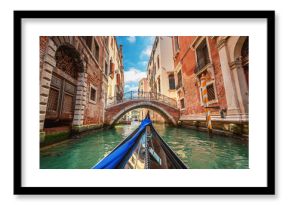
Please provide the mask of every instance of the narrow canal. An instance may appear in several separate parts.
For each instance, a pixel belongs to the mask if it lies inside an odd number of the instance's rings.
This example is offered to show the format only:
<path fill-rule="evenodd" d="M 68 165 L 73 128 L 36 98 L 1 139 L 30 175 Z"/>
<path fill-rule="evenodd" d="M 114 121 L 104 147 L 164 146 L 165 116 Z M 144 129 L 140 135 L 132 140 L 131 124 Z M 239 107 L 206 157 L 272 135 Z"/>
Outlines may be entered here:
<path fill-rule="evenodd" d="M 170 127 L 163 124 L 154 124 L 155 128 L 172 149 L 189 168 L 196 169 L 244 169 L 248 168 L 248 143 L 237 139 L 215 135 L 211 138 L 207 136 L 207 133 L 195 131 L 191 129 Z M 101 130 L 87 134 L 87 136 L 77 139 L 69 140 L 62 143 L 41 149 L 40 156 L 40 168 L 45 169 L 89 169 L 112 150 L 113 148 L 129 135 L 138 125 L 138 123 L 133 123 L 130 125 L 118 125 L 111 129 Z"/>

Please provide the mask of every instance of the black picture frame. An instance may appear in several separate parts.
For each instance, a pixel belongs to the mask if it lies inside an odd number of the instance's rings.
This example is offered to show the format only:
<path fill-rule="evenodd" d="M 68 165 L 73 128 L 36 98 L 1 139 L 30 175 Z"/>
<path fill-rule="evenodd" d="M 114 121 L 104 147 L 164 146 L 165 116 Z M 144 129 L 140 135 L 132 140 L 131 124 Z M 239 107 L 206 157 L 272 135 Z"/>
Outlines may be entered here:
<path fill-rule="evenodd" d="M 239 195 L 243 194 L 252 195 L 271 195 L 275 194 L 275 11 L 14 11 L 14 194 L 19 195 L 45 195 L 49 194 L 62 195 L 88 194 L 105 195 L 118 195 L 122 194 L 139 195 L 175 195 L 210 194 L 217 195 L 221 194 L 232 195 Z M 267 19 L 267 80 L 268 84 L 267 91 L 267 180 L 267 187 L 26 187 L 22 186 L 22 162 L 21 158 L 22 152 L 21 146 L 22 142 L 22 135 L 21 131 L 22 125 L 21 119 L 22 115 L 21 105 L 22 99 L 21 87 L 22 79 L 22 66 L 21 68 L 22 56 L 21 52 L 22 44 L 22 19 L 32 19 L 35 18 L 39 19 L 74 18 L 84 19 L 89 18 L 134 18 L 138 19 L 155 18 L 193 18 L 216 19 L 224 19 L 228 18 L 235 19 Z"/>

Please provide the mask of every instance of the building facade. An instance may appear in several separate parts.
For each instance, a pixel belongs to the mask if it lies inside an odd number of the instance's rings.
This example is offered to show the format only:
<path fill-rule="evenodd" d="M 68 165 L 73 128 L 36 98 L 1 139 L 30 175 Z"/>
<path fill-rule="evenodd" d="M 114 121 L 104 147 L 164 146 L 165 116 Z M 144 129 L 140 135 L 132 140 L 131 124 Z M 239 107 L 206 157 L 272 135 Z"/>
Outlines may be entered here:
<path fill-rule="evenodd" d="M 73 133 L 81 132 L 90 129 L 102 127 L 104 123 L 104 108 L 106 104 L 106 99 L 109 82 L 109 76 L 108 65 L 110 57 L 109 40 L 110 37 L 102 36 L 41 36 L 40 39 L 40 138 L 42 143 L 48 143 L 66 138 Z"/>
<path fill-rule="evenodd" d="M 175 86 L 173 80 L 174 76 L 173 69 L 174 68 L 173 64 L 173 60 L 172 41 L 170 36 L 157 36 L 154 42 L 151 54 L 148 64 L 147 72 L 148 76 L 147 76 L 149 83 L 150 87 L 150 91 L 162 94 L 167 96 L 171 98 L 176 98 Z"/>
<path fill-rule="evenodd" d="M 152 121 L 154 122 L 163 123 L 165 122 L 165 119 L 159 114 L 155 111 L 145 108 L 140 108 L 139 111 L 139 121 L 142 121 L 146 116 L 148 112 L 150 116 Z M 138 93 L 140 97 L 144 96 L 144 97 L 148 96 L 150 89 L 149 82 L 147 78 L 143 78 L 139 81 L 138 88 Z"/>
<path fill-rule="evenodd" d="M 116 38 L 114 36 L 110 36 L 109 39 L 109 59 L 108 63 L 109 67 L 108 72 L 108 85 L 107 87 L 108 91 L 107 100 L 106 104 L 109 105 L 117 102 L 123 99 L 124 87 L 124 69 L 123 62 L 122 45 L 119 46 L 121 47 L 118 47 Z"/>
<path fill-rule="evenodd" d="M 141 95 L 144 93 L 149 92 L 149 83 L 147 79 L 148 78 L 142 78 L 139 82 L 138 87 L 138 91 L 140 94 Z"/>
<path fill-rule="evenodd" d="M 237 134 L 248 134 L 248 50 L 248 37 L 240 36 L 217 37 L 213 36 L 174 36 L 172 39 L 172 45 L 174 64 L 174 73 L 176 85 L 177 101 L 181 112 L 180 123 L 184 125 L 200 128 L 205 126 L 205 105 L 202 101 L 201 92 L 201 78 L 205 78 L 208 98 L 208 107 L 211 111 L 212 115 L 213 129 L 216 129 Z"/>
<path fill-rule="evenodd" d="M 149 83 L 147 79 L 148 78 L 143 78 L 139 81 L 138 88 L 138 94 L 141 98 L 143 96 L 145 97 L 149 91 Z M 139 121 L 142 121 L 145 117 L 147 115 L 148 109 L 144 108 L 140 108 L 142 109 L 139 109 Z"/>

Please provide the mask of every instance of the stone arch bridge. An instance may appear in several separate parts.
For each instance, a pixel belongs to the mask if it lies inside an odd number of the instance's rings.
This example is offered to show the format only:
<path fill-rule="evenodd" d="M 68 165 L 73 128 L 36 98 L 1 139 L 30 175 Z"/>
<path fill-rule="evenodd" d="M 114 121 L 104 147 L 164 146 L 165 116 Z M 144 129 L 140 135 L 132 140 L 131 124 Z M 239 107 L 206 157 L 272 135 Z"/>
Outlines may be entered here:
<path fill-rule="evenodd" d="M 178 121 L 180 116 L 180 112 L 177 106 L 176 100 L 168 97 L 164 95 L 156 93 L 146 92 L 132 91 L 125 93 L 123 99 L 119 99 L 115 98 L 111 100 L 111 101 L 108 105 L 105 110 L 105 123 L 111 126 L 115 124 L 123 115 L 132 110 L 139 108 L 146 108 L 151 109 L 157 112 L 162 116 L 163 116 L 166 121 L 171 124 L 176 125 Z"/>

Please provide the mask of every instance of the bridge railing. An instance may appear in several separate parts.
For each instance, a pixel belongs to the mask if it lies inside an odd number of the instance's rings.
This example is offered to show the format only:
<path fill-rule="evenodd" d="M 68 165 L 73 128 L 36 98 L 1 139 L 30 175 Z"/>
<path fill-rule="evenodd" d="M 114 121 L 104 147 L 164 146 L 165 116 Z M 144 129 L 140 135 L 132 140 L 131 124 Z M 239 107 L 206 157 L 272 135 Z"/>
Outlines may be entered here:
<path fill-rule="evenodd" d="M 177 103 L 175 99 L 169 97 L 159 93 L 149 92 L 134 91 L 130 91 L 125 93 L 124 93 L 123 97 L 117 96 L 110 98 L 107 99 L 107 106 L 110 106 L 121 103 L 126 101 L 138 99 L 143 99 L 147 101 L 158 101 L 168 105 L 172 107 L 177 108 Z"/>

